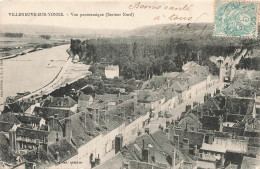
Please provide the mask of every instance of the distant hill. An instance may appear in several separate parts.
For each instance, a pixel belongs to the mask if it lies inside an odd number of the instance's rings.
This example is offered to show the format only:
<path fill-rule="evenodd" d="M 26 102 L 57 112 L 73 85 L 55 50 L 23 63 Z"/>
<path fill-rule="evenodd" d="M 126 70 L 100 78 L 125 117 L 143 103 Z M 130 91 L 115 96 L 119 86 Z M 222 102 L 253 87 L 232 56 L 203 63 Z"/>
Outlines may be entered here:
<path fill-rule="evenodd" d="M 59 35 L 75 35 L 76 37 L 89 35 L 96 36 L 103 36 L 107 37 L 111 36 L 115 36 L 124 32 L 126 31 L 124 30 L 112 30 L 98 29 L 78 28 L 61 27 L 57 26 L 34 25 L 20 25 L 10 24 L 8 25 L 0 25 L 0 33 L 10 32 L 14 33 L 18 33 L 31 34 L 31 35 L 36 34 L 40 34 Z"/>

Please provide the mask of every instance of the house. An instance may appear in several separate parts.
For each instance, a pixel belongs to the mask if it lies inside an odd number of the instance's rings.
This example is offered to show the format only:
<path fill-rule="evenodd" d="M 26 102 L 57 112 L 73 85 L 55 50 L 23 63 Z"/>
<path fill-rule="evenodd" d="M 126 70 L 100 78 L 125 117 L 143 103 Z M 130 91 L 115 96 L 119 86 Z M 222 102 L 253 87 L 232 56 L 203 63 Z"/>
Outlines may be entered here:
<path fill-rule="evenodd" d="M 64 119 L 59 120 L 59 130 L 65 132 L 62 136 L 58 134 L 56 140 L 65 139 L 77 148 L 77 154 L 58 165 L 52 168 L 57 168 L 78 167 L 90 168 L 97 167 L 103 160 L 106 161 L 110 159 L 117 153 L 127 144 L 133 140 L 137 137 L 140 131 L 144 126 L 149 118 L 149 114 L 147 110 L 140 104 L 134 99 L 130 99 L 107 110 L 100 111 L 84 112 L 80 112 L 70 116 Z M 55 135 L 59 132 L 53 131 L 51 134 L 54 139 Z M 74 159 L 75 162 L 76 158 L 79 163 L 75 164 L 71 164 Z"/>
<path fill-rule="evenodd" d="M 198 64 L 192 61 L 190 62 L 189 62 L 183 65 L 182 68 L 183 71 L 187 71 L 191 69 L 197 65 L 198 65 Z"/>
<path fill-rule="evenodd" d="M 109 65 L 105 67 L 105 74 L 106 78 L 111 79 L 116 78 L 114 77 L 119 77 L 119 67 L 117 64 L 116 66 L 112 65 Z"/>
<path fill-rule="evenodd" d="M 0 121 L 5 122 L 11 123 L 14 124 L 19 125 L 22 123 L 15 117 L 14 113 L 10 112 L 6 113 L 2 113 L 0 116 Z"/>
<path fill-rule="evenodd" d="M 78 107 L 81 108 L 86 108 L 87 107 L 94 102 L 94 98 L 90 95 L 87 95 L 82 92 L 81 92 L 78 99 Z"/>
<path fill-rule="evenodd" d="M 138 103 L 139 103 L 145 106 L 145 108 L 146 108 L 151 111 L 151 116 L 155 119 L 157 119 L 159 117 L 161 110 L 161 106 L 165 101 L 165 97 L 161 95 L 160 96 L 158 92 L 156 92 L 149 90 L 138 90 L 140 91 L 136 91 L 136 95 Z"/>
<path fill-rule="evenodd" d="M 184 160 L 182 153 L 176 149 L 164 133 L 160 130 L 150 135 L 146 134 L 138 137 L 135 140 L 124 147 L 121 152 L 126 160 L 127 161 L 124 165 L 128 167 L 129 168 L 136 168 L 140 167 L 149 168 L 171 168 L 169 167 L 177 168 L 181 168 L 183 164 Z"/>
<path fill-rule="evenodd" d="M 247 54 L 247 49 L 237 49 L 234 54 L 226 57 L 225 58 L 221 56 L 217 60 L 219 64 L 220 69 L 219 78 L 221 82 L 225 82 L 228 83 L 232 81 L 233 81 L 235 75 L 236 67 L 235 67 L 239 62 L 241 58 Z"/>
<path fill-rule="evenodd" d="M 244 156 L 243 159 L 241 167 L 241 169 L 256 169 L 260 166 L 260 162 L 259 159 L 255 158 L 249 157 Z"/>
<path fill-rule="evenodd" d="M 19 114 L 14 116 L 22 123 L 27 126 L 29 126 L 35 129 L 41 130 L 40 129 L 44 124 L 45 126 L 45 120 L 44 118 L 30 115 L 21 115 Z"/>
<path fill-rule="evenodd" d="M 61 109 L 65 110 L 69 110 L 73 112 L 76 112 L 77 108 L 77 102 L 74 101 L 71 97 L 67 96 L 63 97 L 50 97 L 50 99 L 45 100 L 42 106 L 42 107 L 51 108 Z"/>
<path fill-rule="evenodd" d="M 22 127 L 17 127 L 16 130 L 12 131 L 9 131 L 9 135 L 10 145 L 12 149 L 13 150 L 18 152 L 20 151 L 27 152 L 28 150 L 32 150 L 36 148 L 37 146 L 37 144 L 39 144 L 45 147 L 46 150 L 48 142 L 47 136 L 48 138 L 49 131 L 45 131 L 39 130 L 30 129 Z"/>
<path fill-rule="evenodd" d="M 59 118 L 57 119 L 62 119 L 70 116 L 76 113 L 74 113 L 74 112 L 68 109 L 63 109 L 52 107 L 35 107 L 33 114 L 34 115 L 44 118 L 48 123 L 48 119 L 54 117 Z"/>
<path fill-rule="evenodd" d="M 202 128 L 202 124 L 199 119 L 195 114 L 191 113 L 187 114 L 186 114 L 184 118 L 181 119 L 178 126 L 183 130 L 185 130 L 187 127 L 193 131 L 197 131 Z"/>
<path fill-rule="evenodd" d="M 0 132 L 0 157 L 1 161 L 0 164 L 0 168 L 7 169 L 13 168 L 15 166 L 21 163 L 23 163 L 22 162 L 19 157 L 19 155 L 14 152 L 9 145 L 9 140 L 7 136 L 4 133 Z"/>

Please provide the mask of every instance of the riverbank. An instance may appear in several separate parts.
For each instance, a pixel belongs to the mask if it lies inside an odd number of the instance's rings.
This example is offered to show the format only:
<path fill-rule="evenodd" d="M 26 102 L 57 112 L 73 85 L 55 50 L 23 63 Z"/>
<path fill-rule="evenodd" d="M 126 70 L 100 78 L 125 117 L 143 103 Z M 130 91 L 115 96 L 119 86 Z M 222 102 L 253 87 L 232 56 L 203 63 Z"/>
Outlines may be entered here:
<path fill-rule="evenodd" d="M 57 89 L 66 85 L 74 82 L 81 78 L 84 78 L 89 71 L 88 70 L 90 66 L 79 62 L 74 63 L 73 61 L 72 63 L 73 57 L 72 58 L 70 54 L 72 54 L 67 50 L 69 49 L 69 45 L 64 45 L 59 47 L 55 47 L 51 49 L 45 49 L 37 52 L 33 53 L 36 54 L 40 52 L 46 53 L 44 50 L 48 50 L 47 54 L 49 54 L 44 57 L 47 57 L 47 61 L 44 65 L 47 67 L 41 68 L 43 70 L 39 72 L 43 75 L 47 75 L 49 71 L 53 72 L 52 69 L 56 70 L 55 76 L 52 72 L 52 74 L 53 78 L 48 78 L 49 83 L 46 83 L 47 79 L 41 86 L 37 85 L 39 87 L 33 90 L 34 89 L 20 90 L 19 92 L 27 91 L 31 92 L 27 95 L 25 95 L 20 98 L 14 99 L 17 101 L 21 101 L 21 100 L 30 98 L 39 97 L 43 95 L 46 95 Z M 21 58 L 20 57 L 16 58 L 19 59 L 17 63 L 18 65 L 21 62 L 29 63 L 31 67 L 36 68 L 37 70 L 37 65 L 34 65 L 34 61 L 41 66 L 41 58 L 37 58 L 38 56 L 32 56 L 30 60 L 26 60 L 30 57 Z M 64 54 L 62 56 L 58 57 L 54 60 L 50 60 L 49 55 L 62 55 L 60 54 Z M 4 60 L 10 62 L 14 62 L 17 60 L 12 59 L 10 60 Z M 40 75 L 39 75 L 34 79 L 33 77 L 32 80 L 37 80 Z M 30 81 L 30 78 L 26 80 Z"/>

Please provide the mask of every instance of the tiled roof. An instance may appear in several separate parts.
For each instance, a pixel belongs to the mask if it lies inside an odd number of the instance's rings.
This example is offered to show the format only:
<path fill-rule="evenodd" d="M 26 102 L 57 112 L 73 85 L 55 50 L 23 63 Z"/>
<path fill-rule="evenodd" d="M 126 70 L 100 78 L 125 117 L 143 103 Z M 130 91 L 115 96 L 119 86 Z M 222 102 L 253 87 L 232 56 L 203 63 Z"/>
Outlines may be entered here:
<path fill-rule="evenodd" d="M 0 121 L 0 132 L 3 131 L 3 132 L 7 132 L 11 129 L 12 129 L 15 124 L 11 123 L 5 122 Z"/>
<path fill-rule="evenodd" d="M 198 125 L 202 125 L 202 124 L 197 116 L 193 113 L 188 113 L 190 114 L 186 114 L 184 118 L 179 122 L 182 123 L 182 121 L 187 121 L 187 119 L 189 123 L 193 122 L 191 123 L 197 123 Z"/>
<path fill-rule="evenodd" d="M 175 78 L 179 76 L 181 73 L 182 72 L 166 72 L 165 74 L 164 72 L 162 76 L 167 77 L 175 77 Z"/>
<path fill-rule="evenodd" d="M 168 161 L 166 160 L 167 156 L 160 148 L 152 139 L 148 134 L 141 136 L 136 138 L 135 141 L 126 146 L 130 153 L 134 155 L 135 160 L 136 160 L 140 161 L 142 153 L 143 141 L 144 139 L 144 146 L 149 149 L 149 155 L 148 162 L 150 163 L 152 162 L 151 157 L 151 155 L 154 155 L 156 160 L 157 161 L 164 164 L 168 164 Z"/>
<path fill-rule="evenodd" d="M 104 102 L 97 100 L 91 104 L 86 108 L 91 109 L 103 109 L 107 104 L 108 106 L 108 102 Z"/>
<path fill-rule="evenodd" d="M 172 156 L 173 155 L 174 147 L 170 140 L 169 140 L 165 134 L 162 130 L 158 130 L 158 131 L 152 134 L 151 133 L 151 138 L 155 140 L 155 141 L 158 145 L 163 151 L 165 153 L 169 155 L 170 156 Z M 176 152 L 176 156 L 180 156 L 179 157 L 178 159 L 180 160 L 184 159 L 184 158 L 181 152 L 176 149 L 175 148 Z M 181 161 L 177 161 L 177 163 L 179 162 Z"/>
<path fill-rule="evenodd" d="M 248 157 L 244 156 L 243 159 L 241 167 L 241 169 L 254 169 L 259 167 L 260 166 L 260 162 L 259 159 L 254 158 L 250 157 Z"/>
<path fill-rule="evenodd" d="M 65 97 L 54 97 L 50 104 L 49 104 L 45 107 L 59 107 L 68 108 L 72 107 L 76 104 L 78 103 L 74 101 L 71 97 L 67 96 Z"/>
<path fill-rule="evenodd" d="M 43 147 L 39 147 L 37 153 L 37 149 L 30 151 L 25 154 L 21 155 L 29 162 L 33 162 L 37 164 L 36 165 L 37 169 L 43 169 L 48 168 L 56 163 L 55 162 L 55 161 L 53 157 L 45 151 Z"/>
<path fill-rule="evenodd" d="M 35 107 L 34 112 L 37 115 L 44 118 L 45 119 L 46 119 L 51 116 L 54 116 L 56 114 L 58 115 L 58 119 L 62 119 L 72 115 L 76 113 L 71 112 L 73 111 L 68 110 L 55 108 L 49 107 Z"/>
<path fill-rule="evenodd" d="M 187 131 L 180 129 L 175 129 L 175 134 L 179 136 L 179 142 L 182 143 L 183 143 L 183 138 L 185 138 L 189 139 L 189 144 L 192 145 L 196 145 L 201 146 L 203 142 L 204 137 L 204 133 L 200 132 Z"/>
<path fill-rule="evenodd" d="M 116 101 L 121 100 L 125 101 L 131 98 L 131 97 L 130 95 L 126 95 L 120 94 L 122 95 L 114 94 L 105 94 L 103 95 L 97 95 L 95 96 L 95 100 L 100 100 L 104 102 L 107 101 Z"/>
<path fill-rule="evenodd" d="M 19 101 L 21 102 L 17 102 L 6 105 L 4 109 L 3 113 L 9 112 L 13 112 L 17 113 L 26 111 L 32 104 L 33 106 L 33 103 L 28 101 Z"/>
<path fill-rule="evenodd" d="M 4 133 L 0 132 L 0 157 L 1 161 L 3 161 L 9 163 L 15 163 L 16 161 L 16 157 L 15 155 L 9 146 L 9 141 L 5 135 Z"/>
<path fill-rule="evenodd" d="M 112 65 L 107 65 L 109 66 L 105 67 L 105 70 L 119 70 L 119 66 L 117 64 L 116 66 Z"/>
<path fill-rule="evenodd" d="M 121 124 L 124 122 L 126 123 L 126 125 L 130 123 L 142 115 L 146 115 L 147 111 L 142 105 L 138 103 L 133 103 L 136 102 L 132 99 L 130 99 L 115 107 L 113 107 L 106 112 L 106 113 L 110 115 L 111 118 L 113 118 L 113 120 L 118 121 L 120 125 Z M 114 117 L 119 117 L 122 116 L 120 119 Z M 132 117 L 131 118 L 131 119 L 128 118 Z"/>
<path fill-rule="evenodd" d="M 42 119 L 42 117 L 33 116 L 29 115 L 31 116 L 25 115 L 26 116 L 22 115 L 15 115 L 15 116 L 20 122 L 25 123 L 30 123 L 30 122 L 34 123 L 39 124 L 39 123 Z"/>
<path fill-rule="evenodd" d="M 161 97 L 157 92 L 148 90 L 139 90 L 141 91 L 137 91 L 137 95 L 138 101 L 153 102 L 158 100 L 161 99 L 162 95 Z"/>
<path fill-rule="evenodd" d="M 227 151 L 225 147 L 224 146 L 216 145 L 209 144 L 203 143 L 201 149 L 202 150 L 210 151 L 224 153 Z"/>
<path fill-rule="evenodd" d="M 187 90 L 187 82 L 186 85 L 184 83 L 186 82 L 182 82 L 182 85 L 179 80 L 175 82 L 174 82 L 171 87 L 173 90 L 182 92 L 183 91 Z"/>
<path fill-rule="evenodd" d="M 195 65 L 199 65 L 193 61 L 191 61 L 187 63 L 182 66 L 182 69 L 185 70 L 190 69 L 196 67 Z"/>
<path fill-rule="evenodd" d="M 178 95 L 177 92 L 171 89 L 165 89 L 167 90 L 162 90 L 160 93 L 160 95 L 164 96 L 166 101 L 173 98 Z"/>
<path fill-rule="evenodd" d="M 71 120 L 72 129 L 72 133 L 73 139 L 78 146 L 81 146 L 85 144 L 89 141 L 91 140 L 91 138 L 96 136 L 99 134 L 95 127 L 97 126 L 93 121 L 91 118 L 89 112 L 85 113 L 86 125 L 85 124 L 83 120 L 84 120 L 82 112 L 73 115 L 69 117 Z M 61 124 L 65 124 L 64 120 L 61 120 Z"/>
<path fill-rule="evenodd" d="M 124 158 L 122 154 L 123 153 L 118 152 L 120 153 L 118 153 L 112 158 L 108 160 L 100 165 L 99 164 L 96 168 L 95 166 L 95 169 L 106 169 L 104 168 L 111 169 L 121 169 L 122 167 L 123 161 L 124 163 Z"/>
<path fill-rule="evenodd" d="M 77 152 L 78 154 L 76 147 L 75 149 L 71 143 L 69 143 L 66 139 L 62 139 L 57 142 L 53 144 L 51 144 L 48 148 L 53 157 L 55 157 L 57 152 L 59 155 L 59 159 L 60 157 L 59 161 L 55 160 L 56 163 L 61 163 L 76 155 L 77 155 Z"/>
<path fill-rule="evenodd" d="M 89 101 L 92 96 L 91 95 L 87 95 L 82 92 L 81 93 L 79 96 L 78 100 Z"/>
<path fill-rule="evenodd" d="M 0 121 L 7 122 L 15 124 L 21 124 L 21 122 L 12 114 L 14 113 L 9 112 L 7 113 L 2 113 L 0 116 Z"/>
<path fill-rule="evenodd" d="M 217 130 L 218 132 L 220 125 L 220 117 L 214 116 L 203 115 L 201 119 L 202 120 L 200 120 L 203 125 L 203 129 L 210 130 Z"/>
<path fill-rule="evenodd" d="M 188 77 L 188 82 L 189 86 L 193 86 L 197 84 L 198 84 L 206 79 L 204 76 L 200 75 L 193 75 Z"/>
<path fill-rule="evenodd" d="M 238 165 L 233 164 L 229 164 L 225 169 L 238 169 Z"/>

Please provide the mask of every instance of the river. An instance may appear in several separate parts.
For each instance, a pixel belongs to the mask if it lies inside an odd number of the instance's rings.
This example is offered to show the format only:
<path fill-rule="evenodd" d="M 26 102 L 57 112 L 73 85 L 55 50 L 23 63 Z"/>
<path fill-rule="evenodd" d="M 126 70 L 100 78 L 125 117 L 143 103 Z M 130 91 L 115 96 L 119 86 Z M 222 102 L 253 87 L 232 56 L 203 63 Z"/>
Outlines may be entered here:
<path fill-rule="evenodd" d="M 79 63 L 72 63 L 71 59 L 67 60 L 69 56 L 66 51 L 69 47 L 69 45 L 63 45 L 38 51 L 19 56 L 15 58 L 3 60 L 3 97 L 0 98 L 0 103 L 3 103 L 6 97 L 16 95 L 16 93 L 21 92 L 27 91 L 32 92 L 37 90 L 50 83 L 55 78 L 62 68 L 64 69 L 59 76 L 60 80 L 55 82 L 55 85 L 48 86 L 48 92 L 57 88 L 65 81 L 68 82 L 74 81 L 79 78 L 83 76 L 88 70 L 89 66 Z M 73 68 L 73 77 L 68 77 L 68 75 L 72 73 L 71 71 Z M 80 71 L 77 73 L 77 69 L 79 67 Z"/>

